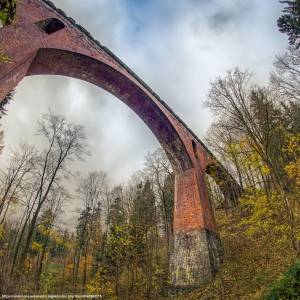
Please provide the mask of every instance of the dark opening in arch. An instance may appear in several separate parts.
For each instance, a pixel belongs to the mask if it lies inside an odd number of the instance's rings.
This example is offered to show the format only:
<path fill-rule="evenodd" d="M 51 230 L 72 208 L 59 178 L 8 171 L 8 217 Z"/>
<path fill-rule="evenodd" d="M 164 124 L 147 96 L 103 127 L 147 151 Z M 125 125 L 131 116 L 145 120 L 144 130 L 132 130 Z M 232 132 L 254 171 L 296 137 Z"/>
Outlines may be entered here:
<path fill-rule="evenodd" d="M 51 18 L 35 23 L 41 30 L 48 34 L 51 34 L 60 30 L 64 28 L 65 28 L 65 26 L 63 22 L 56 18 Z"/>
<path fill-rule="evenodd" d="M 195 141 L 193 139 L 192 141 L 192 145 L 194 154 L 196 158 L 197 159 L 198 159 L 197 146 Z"/>

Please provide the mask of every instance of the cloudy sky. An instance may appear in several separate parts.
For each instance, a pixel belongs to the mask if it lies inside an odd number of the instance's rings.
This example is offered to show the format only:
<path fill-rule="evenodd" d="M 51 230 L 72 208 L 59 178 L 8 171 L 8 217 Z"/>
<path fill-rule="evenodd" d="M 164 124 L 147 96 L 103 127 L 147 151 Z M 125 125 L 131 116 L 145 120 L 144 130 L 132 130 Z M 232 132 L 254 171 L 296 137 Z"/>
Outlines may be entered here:
<path fill-rule="evenodd" d="M 283 6 L 274 0 L 108 0 L 52 0 L 56 6 L 62 9 L 90 32 L 94 37 L 113 51 L 164 99 L 199 137 L 203 138 L 212 120 L 210 112 L 202 106 L 211 80 L 236 66 L 249 69 L 256 74 L 256 80 L 261 83 L 266 83 L 276 54 L 282 53 L 287 45 L 287 39 L 276 29 L 276 21 Z M 146 154 L 159 146 L 151 132 L 137 116 L 127 107 L 122 102 L 98 88 L 78 80 L 60 77 L 37 76 L 24 79 L 16 90 L 15 100 L 9 107 L 9 115 L 2 122 L 5 132 L 6 149 L 0 159 L 0 164 L 4 163 L 7 156 L 9 146 L 24 140 L 31 142 L 36 142 L 35 132 L 37 119 L 50 108 L 54 111 L 63 114 L 72 121 L 85 126 L 92 155 L 84 163 L 76 167 L 85 170 L 106 170 L 112 183 L 124 182 L 133 172 L 143 166 L 143 159 Z"/>

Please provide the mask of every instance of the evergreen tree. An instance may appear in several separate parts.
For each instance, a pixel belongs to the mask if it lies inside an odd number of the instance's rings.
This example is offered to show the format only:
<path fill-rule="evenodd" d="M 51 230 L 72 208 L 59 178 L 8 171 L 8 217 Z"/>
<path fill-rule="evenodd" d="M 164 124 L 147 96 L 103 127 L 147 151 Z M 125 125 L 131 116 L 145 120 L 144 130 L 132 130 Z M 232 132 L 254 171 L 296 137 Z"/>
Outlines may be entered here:
<path fill-rule="evenodd" d="M 289 37 L 289 41 L 290 45 L 295 45 L 297 49 L 299 48 L 300 44 L 299 38 L 300 34 L 300 0 L 285 0 L 280 2 L 288 5 L 282 10 L 284 14 L 280 17 L 279 18 L 277 22 L 279 29 L 282 33 L 286 33 Z"/>

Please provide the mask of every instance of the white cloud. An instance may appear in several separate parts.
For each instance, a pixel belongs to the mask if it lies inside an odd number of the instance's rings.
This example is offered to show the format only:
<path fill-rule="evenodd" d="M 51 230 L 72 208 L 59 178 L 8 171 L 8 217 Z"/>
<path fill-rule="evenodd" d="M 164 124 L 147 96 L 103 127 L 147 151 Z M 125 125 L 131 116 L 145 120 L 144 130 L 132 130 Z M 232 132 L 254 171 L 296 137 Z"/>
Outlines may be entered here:
<path fill-rule="evenodd" d="M 211 115 L 202 105 L 207 92 L 210 80 L 237 65 L 251 70 L 256 73 L 259 82 L 267 82 L 275 54 L 282 52 L 287 44 L 285 37 L 279 33 L 276 27 L 276 20 L 280 14 L 281 6 L 275 1 L 264 1 L 254 0 L 243 2 L 235 0 L 225 1 L 183 1 L 175 0 L 157 1 L 111 0 L 87 1 L 55 0 L 55 4 L 61 8 L 83 26 L 97 39 L 113 51 L 162 97 L 198 136 L 203 137 L 211 121 Z M 98 88 L 78 80 L 59 77 L 39 76 L 26 79 L 19 85 L 15 99 L 9 108 L 9 116 L 3 120 L 6 144 L 13 144 L 23 139 L 34 141 L 36 120 L 51 107 L 51 109 L 65 115 L 74 122 L 84 125 L 88 134 L 92 155 L 87 159 L 85 165 L 81 164 L 76 168 L 91 169 L 101 169 L 107 171 L 112 182 L 116 183 L 124 181 L 137 169 L 142 167 L 144 154 L 159 146 L 153 135 L 137 116 L 122 103 Z M 0 158 L 4 162 L 8 151 L 6 151 Z"/>

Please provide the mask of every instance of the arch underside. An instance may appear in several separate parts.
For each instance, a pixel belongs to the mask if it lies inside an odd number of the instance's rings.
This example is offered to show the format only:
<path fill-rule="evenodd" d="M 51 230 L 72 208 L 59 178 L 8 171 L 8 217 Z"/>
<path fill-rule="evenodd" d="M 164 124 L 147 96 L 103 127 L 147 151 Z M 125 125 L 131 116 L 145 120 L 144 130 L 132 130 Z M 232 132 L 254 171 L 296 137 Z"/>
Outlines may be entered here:
<path fill-rule="evenodd" d="M 58 75 L 71 77 L 83 80 L 104 89 L 122 101 L 132 109 L 146 124 L 154 134 L 165 151 L 176 173 L 181 173 L 188 169 L 192 168 L 192 161 L 178 133 L 166 116 L 152 99 L 141 89 L 133 82 L 115 69 L 100 61 L 78 53 L 64 50 L 47 48 L 38 49 L 38 51 L 27 72 L 26 76 L 39 75 Z"/>

